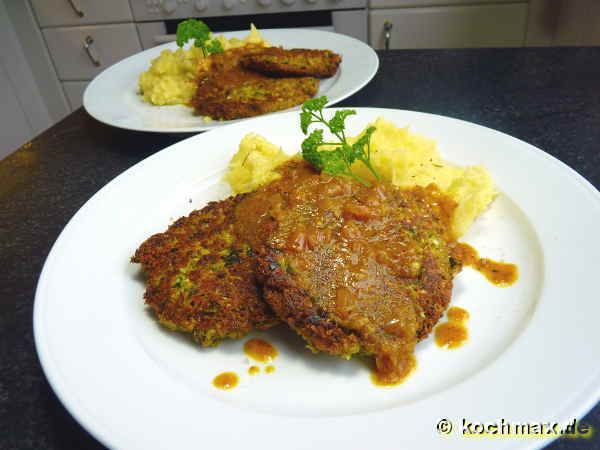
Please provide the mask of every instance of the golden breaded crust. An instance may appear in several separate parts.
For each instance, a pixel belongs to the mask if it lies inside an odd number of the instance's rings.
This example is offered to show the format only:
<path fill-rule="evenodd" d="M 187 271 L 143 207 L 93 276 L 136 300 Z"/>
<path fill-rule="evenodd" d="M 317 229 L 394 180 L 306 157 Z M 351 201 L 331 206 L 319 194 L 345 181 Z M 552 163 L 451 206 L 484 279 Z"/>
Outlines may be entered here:
<path fill-rule="evenodd" d="M 257 260 L 256 269 L 263 283 L 263 299 L 268 303 L 279 318 L 304 338 L 313 351 L 323 351 L 335 355 L 348 357 L 361 352 L 361 345 L 359 336 L 351 330 L 340 325 L 323 310 L 318 305 L 307 289 L 301 285 L 295 277 L 287 272 L 282 262 L 282 257 L 277 250 L 271 248 L 266 250 Z"/>
<path fill-rule="evenodd" d="M 318 79 L 307 77 L 300 78 L 251 79 L 236 85 L 225 87 L 218 85 L 212 89 L 202 88 L 202 101 L 196 104 L 196 112 L 201 115 L 209 116 L 215 119 L 229 120 L 246 117 L 251 117 L 271 112 L 287 109 L 302 103 L 315 95 L 318 91 L 319 83 Z"/>
<path fill-rule="evenodd" d="M 196 113 L 203 116 L 208 116 L 216 120 L 229 120 L 260 115 L 289 108 L 300 104 L 312 97 L 318 92 L 319 80 L 311 77 L 289 78 L 274 78 L 242 67 L 240 62 L 242 58 L 263 51 L 263 47 L 250 46 L 232 49 L 222 53 L 210 55 L 208 69 L 200 71 L 197 82 L 198 86 L 192 104 Z"/>
<path fill-rule="evenodd" d="M 255 53 L 242 57 L 241 62 L 243 67 L 271 76 L 289 77 L 290 76 L 308 76 L 320 78 L 327 78 L 332 76 L 336 73 L 341 62 L 341 56 L 329 50 L 295 49 L 291 49 L 287 50 L 279 47 L 271 47 Z"/>
<path fill-rule="evenodd" d="M 209 203 L 206 207 L 178 220 L 163 233 L 153 235 L 139 247 L 132 258 L 132 262 L 140 263 L 146 276 L 145 300 L 162 324 L 171 329 L 188 333 L 203 346 L 211 346 L 226 338 L 240 338 L 253 329 L 267 329 L 278 322 L 268 306 L 260 299 L 252 268 L 252 253 L 249 247 L 238 242 L 233 232 L 233 209 L 244 196 L 237 196 L 222 201 Z"/>

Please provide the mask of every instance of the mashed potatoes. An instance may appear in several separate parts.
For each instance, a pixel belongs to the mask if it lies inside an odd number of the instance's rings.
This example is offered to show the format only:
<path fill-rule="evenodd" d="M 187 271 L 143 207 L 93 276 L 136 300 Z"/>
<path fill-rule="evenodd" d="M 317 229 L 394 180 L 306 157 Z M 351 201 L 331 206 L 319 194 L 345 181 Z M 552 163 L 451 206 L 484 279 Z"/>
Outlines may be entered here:
<path fill-rule="evenodd" d="M 483 166 L 474 166 L 462 167 L 450 164 L 442 159 L 434 141 L 411 132 L 408 128 L 400 128 L 380 117 L 373 125 L 376 129 L 371 138 L 371 159 L 374 166 L 382 176 L 393 184 L 402 187 L 408 187 L 416 185 L 423 186 L 433 183 L 458 203 L 453 222 L 453 230 L 457 237 L 463 235 L 477 216 L 485 210 L 497 194 L 493 181 L 488 171 Z M 366 168 L 361 164 L 355 164 L 353 170 L 366 176 Z"/>
<path fill-rule="evenodd" d="M 149 70 L 141 74 L 139 80 L 140 92 L 146 102 L 156 105 L 163 105 L 186 104 L 190 102 L 196 89 L 195 79 L 199 65 L 203 58 L 202 49 L 195 47 L 191 47 L 187 50 L 180 48 L 175 51 L 163 50 L 160 55 L 152 61 Z"/>
<path fill-rule="evenodd" d="M 384 179 L 399 187 L 424 186 L 433 183 L 458 203 L 453 220 L 453 232 L 458 237 L 463 235 L 477 216 L 485 210 L 497 194 L 493 181 L 489 173 L 484 167 L 478 166 L 461 167 L 444 162 L 439 153 L 435 142 L 422 136 L 410 132 L 408 128 L 400 128 L 380 117 L 373 125 L 376 129 L 371 138 L 371 159 L 374 166 Z M 273 168 L 290 158 L 277 147 L 256 134 L 250 134 L 243 139 L 238 151 L 232 160 L 225 178 L 235 193 L 247 192 L 279 177 Z M 367 168 L 358 162 L 353 168 L 356 173 L 368 178 Z"/>
<path fill-rule="evenodd" d="M 290 156 L 283 152 L 281 148 L 271 143 L 259 135 L 251 133 L 244 137 L 240 143 L 239 148 L 229 164 L 228 170 L 225 176 L 225 180 L 230 184 L 234 193 L 243 193 L 253 191 L 262 185 L 281 177 L 273 169 L 290 158 Z"/>
<path fill-rule="evenodd" d="M 201 49 L 191 45 L 189 49 L 181 48 L 175 51 L 163 50 L 160 55 L 151 61 L 151 67 L 140 75 L 139 82 L 139 89 L 144 101 L 156 105 L 189 104 L 196 90 L 195 80 L 200 67 L 207 61 Z M 271 46 L 263 38 L 255 27 L 251 25 L 250 33 L 243 39 L 232 38 L 228 39 L 222 35 L 217 37 L 224 50 L 240 47 L 250 44 L 256 45 Z"/>

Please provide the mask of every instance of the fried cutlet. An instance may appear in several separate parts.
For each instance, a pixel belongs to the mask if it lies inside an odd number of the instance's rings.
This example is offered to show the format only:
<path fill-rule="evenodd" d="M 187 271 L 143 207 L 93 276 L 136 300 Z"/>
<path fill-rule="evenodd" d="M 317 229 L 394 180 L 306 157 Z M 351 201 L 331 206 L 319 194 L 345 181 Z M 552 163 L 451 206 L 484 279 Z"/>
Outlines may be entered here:
<path fill-rule="evenodd" d="M 446 309 L 451 296 L 453 278 L 460 268 L 452 257 L 455 243 L 450 234 L 450 222 L 456 204 L 432 185 L 426 188 L 400 189 L 385 183 L 376 183 L 371 188 L 349 178 L 317 174 L 304 161 L 287 163 L 284 169 L 283 182 L 274 182 L 241 202 L 236 209 L 236 214 L 242 215 L 249 210 L 245 204 L 263 204 L 267 210 L 256 222 L 255 233 L 263 238 L 264 244 L 257 253 L 256 272 L 263 289 L 263 297 L 278 317 L 301 335 L 312 349 L 346 357 L 356 354 L 374 355 L 376 371 L 383 382 L 392 383 L 401 380 L 414 366 L 413 350 L 417 341 L 426 337 Z"/>
<path fill-rule="evenodd" d="M 416 342 L 426 337 L 442 315 L 450 300 L 453 276 L 462 268 L 449 229 L 456 204 L 433 186 L 400 189 L 381 182 L 367 187 L 351 179 L 316 173 L 305 161 L 293 160 L 280 167 L 282 178 L 254 192 L 211 203 L 204 208 L 176 221 L 166 232 L 154 235 L 143 243 L 132 258 L 133 262 L 141 263 L 147 278 L 146 301 L 161 323 L 171 329 L 190 333 L 204 346 L 216 345 L 223 338 L 240 338 L 253 329 L 266 329 L 282 321 L 300 334 L 312 349 L 348 358 L 357 354 L 373 355 L 380 380 L 389 384 L 402 379 L 413 366 L 413 353 Z"/>
<path fill-rule="evenodd" d="M 240 60 L 243 67 L 271 76 L 286 76 L 284 77 L 308 76 L 320 78 L 327 78 L 333 76 L 336 72 L 341 62 L 341 56 L 329 50 L 295 49 L 291 49 L 287 50 L 280 47 L 270 47 L 258 52 L 246 55 Z"/>
<path fill-rule="evenodd" d="M 201 102 L 196 103 L 196 113 L 207 116 L 216 119 L 229 120 L 246 117 L 251 117 L 271 112 L 283 110 L 300 104 L 314 96 L 318 90 L 318 79 L 303 76 L 302 78 L 250 79 L 234 85 L 225 86 L 220 82 L 213 84 L 206 84 L 199 88 L 196 95 L 202 98 Z"/>
<path fill-rule="evenodd" d="M 213 346 L 225 338 L 240 338 L 253 329 L 267 329 L 278 322 L 268 306 L 260 299 L 252 267 L 252 252 L 250 248 L 236 240 L 233 230 L 233 210 L 244 196 L 237 196 L 222 201 L 209 203 L 206 207 L 176 221 L 165 232 L 153 235 L 139 247 L 132 258 L 132 262 L 140 263 L 146 276 L 146 291 L 144 297 L 146 302 L 161 323 L 170 329 L 190 333 L 202 346 Z"/>
<path fill-rule="evenodd" d="M 209 63 L 199 74 L 197 82 L 198 86 L 192 102 L 196 113 L 203 116 L 208 116 L 217 120 L 229 120 L 246 117 L 250 117 L 289 108 L 300 104 L 317 94 L 319 86 L 319 80 L 311 77 L 273 78 L 243 67 L 240 62 L 241 58 L 263 51 L 264 47 L 246 46 L 211 55 L 209 59 Z"/>

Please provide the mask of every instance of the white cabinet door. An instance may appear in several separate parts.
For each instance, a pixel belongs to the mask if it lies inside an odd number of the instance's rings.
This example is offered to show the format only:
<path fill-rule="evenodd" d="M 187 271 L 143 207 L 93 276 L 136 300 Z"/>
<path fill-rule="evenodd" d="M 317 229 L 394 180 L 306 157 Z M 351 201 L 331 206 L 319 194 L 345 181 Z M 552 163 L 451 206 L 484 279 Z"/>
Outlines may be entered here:
<path fill-rule="evenodd" d="M 525 37 L 528 3 L 511 3 L 501 4 L 416 8 L 400 8 L 378 9 L 369 11 L 369 21 L 370 43 L 374 48 L 384 48 L 385 44 L 384 22 L 388 21 L 392 24 L 390 44 L 390 48 L 404 49 L 409 48 L 453 48 L 476 47 L 514 47 L 523 45 Z"/>
<path fill-rule="evenodd" d="M 82 80 L 90 80 L 106 68 L 126 57 L 141 51 L 141 47 L 135 26 L 130 23 L 124 24 L 55 28 L 48 28 L 43 31 L 50 53 L 61 81 Z M 88 47 L 86 51 L 86 41 Z"/>
<path fill-rule="evenodd" d="M 519 0 L 369 0 L 369 6 L 371 9 L 382 8 L 391 8 L 418 7 L 437 6 L 462 5 L 472 3 L 470 4 L 503 3 L 514 3 Z M 547 0 L 540 0 L 545 1 Z"/>
<path fill-rule="evenodd" d="M 89 83 L 88 81 L 70 81 L 62 83 L 64 91 L 70 105 L 72 112 L 82 106 L 83 94 L 85 90 Z"/>

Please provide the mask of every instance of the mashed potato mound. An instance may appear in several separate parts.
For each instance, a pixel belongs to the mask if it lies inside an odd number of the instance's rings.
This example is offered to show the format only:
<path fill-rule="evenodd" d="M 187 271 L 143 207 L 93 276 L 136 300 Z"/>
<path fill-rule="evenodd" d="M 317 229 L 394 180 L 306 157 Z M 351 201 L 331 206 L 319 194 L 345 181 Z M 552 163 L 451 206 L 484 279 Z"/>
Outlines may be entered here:
<path fill-rule="evenodd" d="M 481 166 L 473 166 L 463 167 L 451 164 L 443 160 L 437 149 L 435 141 L 411 132 L 408 128 L 400 128 L 380 117 L 371 125 L 377 128 L 371 138 L 371 161 L 383 178 L 400 187 L 423 186 L 433 183 L 458 203 L 453 222 L 453 231 L 457 237 L 462 236 L 473 222 L 489 205 L 498 194 L 488 170 Z M 364 165 L 357 163 L 352 167 L 359 175 L 368 176 Z"/>
<path fill-rule="evenodd" d="M 159 57 L 152 60 L 149 70 L 141 74 L 139 80 L 139 88 L 145 102 L 157 105 L 163 105 L 186 104 L 190 102 L 196 90 L 195 79 L 199 65 L 204 58 L 201 49 L 196 47 L 191 47 L 187 50 L 182 48 L 172 51 L 167 49 L 162 51 Z"/>
<path fill-rule="evenodd" d="M 139 80 L 139 90 L 145 102 L 155 105 L 162 105 L 189 104 L 193 97 L 197 87 L 195 81 L 198 72 L 202 64 L 205 64 L 206 60 L 201 49 L 193 45 L 188 48 L 181 48 L 174 51 L 166 49 L 162 51 L 158 57 L 152 60 L 150 68 L 141 74 Z M 224 50 L 240 47 L 250 44 L 256 45 L 271 46 L 263 38 L 255 26 L 251 25 L 250 33 L 243 39 L 232 38 L 228 39 L 222 35 L 216 36 Z"/>
<path fill-rule="evenodd" d="M 255 190 L 260 186 L 279 178 L 281 176 L 273 169 L 282 163 L 292 158 L 282 151 L 281 148 L 271 143 L 259 135 L 251 133 L 244 137 L 240 143 L 238 151 L 231 160 L 226 174 L 225 179 L 230 185 L 234 193 L 238 194 L 248 192 Z"/>
<path fill-rule="evenodd" d="M 463 167 L 450 164 L 442 159 L 434 141 L 414 133 L 407 128 L 400 128 L 380 117 L 373 125 L 376 129 L 371 138 L 371 159 L 374 166 L 384 179 L 399 187 L 424 186 L 433 183 L 458 203 L 453 220 L 453 231 L 456 237 L 462 236 L 473 222 L 489 205 L 497 194 L 492 177 L 483 166 L 473 166 Z M 231 161 L 225 179 L 231 186 L 235 193 L 249 192 L 279 177 L 274 168 L 290 158 L 281 149 L 255 134 L 249 134 L 242 140 L 238 151 Z M 352 170 L 366 178 L 371 177 L 365 166 L 357 162 Z"/>

